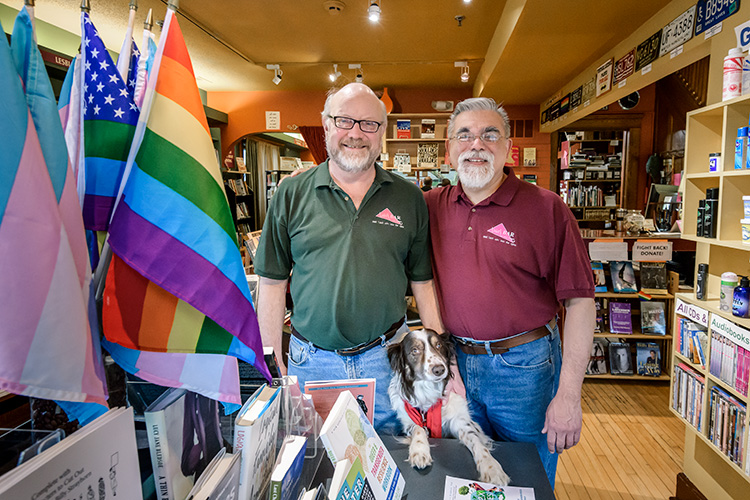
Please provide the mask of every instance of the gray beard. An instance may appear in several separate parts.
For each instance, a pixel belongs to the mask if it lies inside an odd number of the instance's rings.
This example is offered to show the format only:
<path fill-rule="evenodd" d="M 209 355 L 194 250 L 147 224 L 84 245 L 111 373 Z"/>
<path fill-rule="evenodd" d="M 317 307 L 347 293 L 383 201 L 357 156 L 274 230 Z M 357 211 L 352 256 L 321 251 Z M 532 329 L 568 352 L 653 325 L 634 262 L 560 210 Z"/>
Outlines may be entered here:
<path fill-rule="evenodd" d="M 326 145 L 329 157 L 343 171 L 351 173 L 358 173 L 363 172 L 372 167 L 379 154 L 378 149 L 373 149 L 368 156 L 363 158 L 361 155 L 355 153 L 353 154 L 348 154 L 342 151 L 341 149 L 334 147 L 327 140 Z"/>
<path fill-rule="evenodd" d="M 495 174 L 494 161 L 494 154 L 484 151 L 466 151 L 459 156 L 457 168 L 459 179 L 463 186 L 473 189 L 480 189 L 489 184 Z M 473 166 L 466 160 L 471 157 L 485 159 L 489 164 L 483 167 Z"/>

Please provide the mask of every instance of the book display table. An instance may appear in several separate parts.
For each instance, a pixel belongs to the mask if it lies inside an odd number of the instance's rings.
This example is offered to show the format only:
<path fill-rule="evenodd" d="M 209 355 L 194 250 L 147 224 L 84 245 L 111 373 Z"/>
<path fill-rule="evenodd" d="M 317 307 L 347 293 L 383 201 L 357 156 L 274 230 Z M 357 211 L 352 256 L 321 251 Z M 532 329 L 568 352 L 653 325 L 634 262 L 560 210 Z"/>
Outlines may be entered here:
<path fill-rule="evenodd" d="M 435 500 L 442 499 L 446 475 L 468 479 L 478 479 L 473 457 L 468 449 L 458 439 L 429 439 L 434 464 L 426 469 L 418 470 L 410 466 L 407 461 L 408 453 L 408 445 L 400 442 L 396 437 L 384 435 L 380 437 L 396 462 L 405 480 L 406 485 L 404 495 L 404 500 Z M 536 500 L 554 500 L 554 495 L 535 446 L 529 443 L 496 442 L 492 454 L 500 463 L 511 478 L 511 486 L 533 487 Z M 329 460 L 323 459 L 313 484 L 325 483 L 325 479 L 332 476 L 333 468 Z"/>

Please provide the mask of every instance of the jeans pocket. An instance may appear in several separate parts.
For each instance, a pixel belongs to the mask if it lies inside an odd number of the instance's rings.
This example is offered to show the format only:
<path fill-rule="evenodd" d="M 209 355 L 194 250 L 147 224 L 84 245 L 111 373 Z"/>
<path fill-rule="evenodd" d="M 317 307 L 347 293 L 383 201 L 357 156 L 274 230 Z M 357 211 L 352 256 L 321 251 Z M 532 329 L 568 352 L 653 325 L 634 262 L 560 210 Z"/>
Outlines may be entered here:
<path fill-rule="evenodd" d="M 499 355 L 502 364 L 510 367 L 528 369 L 535 369 L 547 367 L 553 365 L 553 356 L 552 347 L 547 337 L 545 337 L 523 345 L 514 347 L 504 354 Z"/>
<path fill-rule="evenodd" d="M 293 336 L 292 335 L 289 345 L 289 354 L 288 359 L 290 364 L 297 366 L 303 365 L 309 359 L 309 345 Z"/>

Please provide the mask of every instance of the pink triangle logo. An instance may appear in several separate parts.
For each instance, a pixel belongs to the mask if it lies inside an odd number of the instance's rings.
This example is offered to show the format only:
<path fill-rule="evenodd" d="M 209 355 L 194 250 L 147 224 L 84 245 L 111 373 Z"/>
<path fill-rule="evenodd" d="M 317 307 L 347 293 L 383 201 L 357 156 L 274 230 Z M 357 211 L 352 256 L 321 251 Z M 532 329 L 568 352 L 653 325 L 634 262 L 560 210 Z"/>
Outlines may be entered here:
<path fill-rule="evenodd" d="M 376 217 L 393 223 L 398 225 L 402 225 L 402 222 L 387 208 L 386 208 L 376 215 Z"/>
<path fill-rule="evenodd" d="M 501 223 L 489 229 L 488 232 L 494 235 L 511 243 L 515 243 L 515 240 L 511 234 L 507 230 L 504 225 Z"/>

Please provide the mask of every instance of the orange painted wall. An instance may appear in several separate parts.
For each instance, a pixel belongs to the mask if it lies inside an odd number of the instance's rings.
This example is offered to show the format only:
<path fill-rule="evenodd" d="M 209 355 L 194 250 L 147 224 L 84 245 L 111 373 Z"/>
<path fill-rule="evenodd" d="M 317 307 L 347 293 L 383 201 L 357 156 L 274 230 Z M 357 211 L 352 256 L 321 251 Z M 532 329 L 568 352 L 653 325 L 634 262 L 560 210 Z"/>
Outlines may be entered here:
<path fill-rule="evenodd" d="M 510 120 L 533 120 L 533 137 L 519 137 L 513 138 L 513 147 L 519 147 L 520 158 L 519 165 L 523 165 L 523 148 L 536 148 L 536 153 L 537 167 L 527 167 L 519 166 L 514 168 L 515 173 L 522 176 L 524 174 L 533 174 L 537 176 L 537 185 L 541 187 L 555 191 L 555 186 L 551 186 L 550 181 L 550 134 L 546 133 L 540 133 L 539 128 L 539 121 L 540 113 L 539 106 L 531 105 L 517 106 L 519 105 L 506 105 L 505 108 L 508 113 Z"/>

